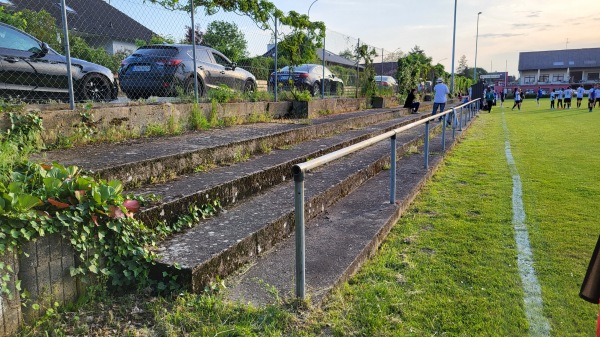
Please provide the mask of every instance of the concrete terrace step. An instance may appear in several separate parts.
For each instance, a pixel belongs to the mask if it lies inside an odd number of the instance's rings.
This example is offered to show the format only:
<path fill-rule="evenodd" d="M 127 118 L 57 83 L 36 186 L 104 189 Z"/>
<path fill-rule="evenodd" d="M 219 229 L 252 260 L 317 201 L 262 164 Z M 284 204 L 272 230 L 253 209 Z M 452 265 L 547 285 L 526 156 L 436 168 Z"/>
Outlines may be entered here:
<path fill-rule="evenodd" d="M 411 152 L 400 157 L 397 166 L 397 183 L 396 204 L 389 204 L 389 171 L 382 171 L 355 189 L 344 198 L 332 205 L 319 215 L 306 221 L 305 234 L 305 293 L 311 304 L 318 307 L 333 289 L 356 273 L 363 263 L 373 255 L 397 221 L 418 194 L 421 188 L 436 171 L 446 154 L 442 149 L 441 134 L 430 139 L 429 168 L 424 168 L 423 146 L 419 147 L 419 153 Z M 258 257 L 241 272 L 237 273 L 226 279 L 227 296 L 230 300 L 257 305 L 274 304 L 281 300 L 295 297 L 295 238 L 293 234 L 274 246 L 274 248 Z M 456 144 L 466 129 L 461 132 L 457 130 L 455 139 L 449 132 L 445 140 L 446 151 Z M 310 183 L 314 177 L 307 177 L 306 183 Z"/>
<path fill-rule="evenodd" d="M 244 264 L 255 259 L 258 255 L 272 248 L 279 242 L 289 236 L 294 227 L 293 213 L 293 181 L 287 181 L 237 203 L 215 217 L 201 222 L 194 227 L 181 233 L 176 234 L 159 244 L 158 251 L 161 258 L 153 275 L 159 275 L 166 270 L 178 275 L 178 282 L 194 291 L 202 291 L 207 283 L 231 274 Z M 389 142 L 382 142 L 345 158 L 328 164 L 325 168 L 308 173 L 305 185 L 306 209 L 306 220 L 316 216 L 345 196 L 382 170 L 389 162 Z M 424 128 L 418 127 L 397 135 L 398 155 L 402 156 L 410 146 L 415 146 L 423 138 Z"/>
<path fill-rule="evenodd" d="M 161 196 L 161 202 L 142 210 L 139 217 L 147 224 L 162 220 L 171 221 L 188 211 L 188 206 L 192 204 L 200 205 L 219 199 L 221 206 L 226 207 L 292 178 L 291 167 L 296 164 L 342 148 L 407 124 L 423 117 L 421 116 L 402 116 L 402 117 L 370 125 L 361 129 L 348 131 L 327 137 L 315 139 L 303 142 L 287 149 L 276 149 L 266 154 L 256 155 L 246 161 L 212 169 L 208 172 L 202 172 L 180 176 L 176 179 L 167 183 L 150 185 L 136 189 L 130 192 L 140 195 L 153 194 Z"/>
<path fill-rule="evenodd" d="M 246 156 L 263 152 L 266 147 L 273 148 L 286 146 L 331 134 L 362 127 L 397 117 L 400 113 L 400 108 L 368 110 L 332 115 L 310 120 L 307 124 L 290 122 L 286 123 L 266 123 L 236 126 L 187 133 L 179 136 L 129 140 L 115 144 L 99 144 L 67 149 L 63 149 L 45 152 L 31 158 L 39 161 L 58 162 L 64 165 L 77 165 L 97 174 L 101 178 L 108 180 L 116 179 L 122 181 L 127 188 L 134 188 L 143 184 L 153 183 L 157 181 L 167 181 L 179 175 L 192 172 L 198 167 L 224 163 L 230 163 Z"/>

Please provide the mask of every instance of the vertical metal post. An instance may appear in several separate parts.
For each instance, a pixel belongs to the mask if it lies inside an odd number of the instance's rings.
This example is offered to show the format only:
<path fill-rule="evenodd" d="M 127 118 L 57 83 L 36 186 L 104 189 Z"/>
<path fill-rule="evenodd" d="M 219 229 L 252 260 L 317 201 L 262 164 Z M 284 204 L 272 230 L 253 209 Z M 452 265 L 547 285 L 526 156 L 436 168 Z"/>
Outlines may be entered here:
<path fill-rule="evenodd" d="M 454 94 L 454 89 L 455 73 L 454 69 L 455 65 L 455 50 L 456 30 L 456 22 L 457 4 L 457 0 L 455 0 L 454 11 L 454 24 L 453 33 L 452 52 L 452 56 L 451 77 L 451 86 L 450 90 L 451 94 Z"/>
<path fill-rule="evenodd" d="M 460 112 L 460 116 L 458 122 L 459 120 L 459 131 L 462 131 L 463 121 L 462 109 Z"/>
<path fill-rule="evenodd" d="M 69 105 L 71 110 L 75 110 L 73 83 L 71 66 L 70 45 L 69 43 L 68 26 L 65 0 L 61 0 L 61 12 L 63 24 L 64 45 L 65 51 L 67 71 L 69 100 Z"/>
<path fill-rule="evenodd" d="M 447 121 L 449 116 L 447 115 L 449 114 L 445 114 L 442 123 L 442 151 L 445 151 L 445 137 Z"/>
<path fill-rule="evenodd" d="M 304 207 L 304 172 L 300 171 L 299 173 L 294 172 L 295 190 L 294 203 L 295 201 L 295 235 L 296 257 L 295 267 L 296 283 L 296 294 L 297 298 L 304 299 L 305 297 L 305 238 Z"/>
<path fill-rule="evenodd" d="M 278 100 L 278 49 L 278 45 L 277 36 L 278 32 L 277 29 L 278 21 L 276 16 L 274 19 L 275 24 L 274 35 L 275 50 L 274 63 L 274 94 L 275 102 L 279 101 Z"/>
<path fill-rule="evenodd" d="M 360 59 L 358 55 L 358 51 L 360 47 L 360 39 L 358 39 L 357 46 L 357 50 L 356 48 L 357 54 L 357 59 L 356 74 L 357 78 L 356 76 L 355 93 L 355 98 L 358 98 L 359 79 L 359 67 Z"/>
<path fill-rule="evenodd" d="M 390 137 L 391 148 L 390 153 L 390 161 L 391 165 L 390 172 L 390 204 L 394 204 L 396 200 L 396 157 L 397 137 L 395 133 L 394 135 Z"/>
<path fill-rule="evenodd" d="M 428 120 L 425 124 L 425 130 L 424 149 L 424 165 L 425 169 L 428 169 L 428 165 L 429 145 L 429 126 L 430 122 Z"/>
<path fill-rule="evenodd" d="M 321 98 L 324 98 L 325 88 L 325 54 L 326 56 L 325 47 L 325 37 L 323 40 L 322 59 L 323 67 L 322 71 L 323 71 L 322 77 L 323 79 L 321 82 Z M 331 86 L 330 87 L 331 89 Z"/>
<path fill-rule="evenodd" d="M 458 124 L 456 110 L 457 109 L 453 108 L 453 113 L 452 120 L 453 118 L 452 129 L 452 133 L 453 141 L 455 138 L 456 128 L 457 122 Z"/>
<path fill-rule="evenodd" d="M 198 67 L 197 63 L 196 52 L 196 44 L 195 37 L 196 39 L 195 30 L 195 20 L 194 16 L 195 11 L 194 6 L 194 0 L 190 0 L 191 16 L 191 25 L 192 33 L 191 31 L 192 43 L 192 54 L 193 58 L 194 76 L 194 98 L 196 103 L 200 102 L 199 101 L 198 83 L 197 72 Z"/>

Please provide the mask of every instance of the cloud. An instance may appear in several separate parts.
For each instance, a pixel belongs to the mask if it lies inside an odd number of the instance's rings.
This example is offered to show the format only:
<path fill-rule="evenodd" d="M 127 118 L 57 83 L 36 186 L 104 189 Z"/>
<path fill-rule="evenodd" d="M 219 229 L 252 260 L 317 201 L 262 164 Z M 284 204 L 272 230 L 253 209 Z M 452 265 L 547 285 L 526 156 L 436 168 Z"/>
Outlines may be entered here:
<path fill-rule="evenodd" d="M 540 17 L 540 13 L 541 15 L 542 11 L 531 11 L 533 12 L 528 12 L 530 13 L 525 16 L 531 18 L 536 17 Z"/>
<path fill-rule="evenodd" d="M 485 34 L 480 34 L 479 36 L 483 38 L 494 38 L 499 37 L 504 38 L 508 38 L 512 37 L 526 35 L 522 33 L 487 33 Z"/>

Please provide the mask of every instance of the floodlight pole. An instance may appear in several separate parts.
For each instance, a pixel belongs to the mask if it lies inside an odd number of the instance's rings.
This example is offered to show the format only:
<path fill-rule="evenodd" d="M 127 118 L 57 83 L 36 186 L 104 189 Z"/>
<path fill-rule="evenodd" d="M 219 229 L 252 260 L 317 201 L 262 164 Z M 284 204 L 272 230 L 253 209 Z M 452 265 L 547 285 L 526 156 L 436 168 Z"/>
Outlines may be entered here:
<path fill-rule="evenodd" d="M 450 91 L 452 95 L 454 92 L 454 85 L 455 73 L 454 69 L 455 59 L 455 50 L 456 30 L 456 24 L 457 4 L 457 0 L 455 0 L 454 11 L 454 22 L 453 35 L 452 52 L 452 56 L 451 77 L 451 84 Z"/>
<path fill-rule="evenodd" d="M 479 17 L 482 12 L 479 12 L 477 16 L 477 21 L 476 40 L 475 56 L 474 63 L 474 79 L 473 77 L 475 84 L 477 81 L 477 76 L 476 78 L 477 68 L 477 58 L 478 40 L 478 33 Z"/>

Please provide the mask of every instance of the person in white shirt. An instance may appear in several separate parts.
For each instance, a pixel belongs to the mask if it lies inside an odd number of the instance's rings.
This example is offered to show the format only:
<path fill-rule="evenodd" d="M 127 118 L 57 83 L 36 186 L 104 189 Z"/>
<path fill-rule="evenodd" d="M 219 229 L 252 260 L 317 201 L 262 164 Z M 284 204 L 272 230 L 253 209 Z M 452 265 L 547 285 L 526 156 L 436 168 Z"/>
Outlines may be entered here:
<path fill-rule="evenodd" d="M 582 101 L 585 89 L 584 91 L 584 89 L 582 85 L 578 85 L 580 86 L 576 89 L 577 107 L 578 108 L 580 108 Z"/>
<path fill-rule="evenodd" d="M 559 88 L 558 92 L 557 90 L 557 110 L 560 106 L 560 108 L 564 108 L 563 103 L 563 97 L 564 93 L 562 88 Z"/>
<path fill-rule="evenodd" d="M 437 78 L 437 83 L 434 87 L 434 101 L 433 106 L 432 115 L 435 115 L 439 107 L 441 113 L 444 111 L 447 100 L 447 96 L 450 92 L 448 86 L 443 83 L 443 78 Z"/>
<path fill-rule="evenodd" d="M 571 108 L 572 90 L 570 87 L 567 87 L 564 91 L 563 93 L 564 97 L 564 101 L 565 109 L 569 109 Z"/>

